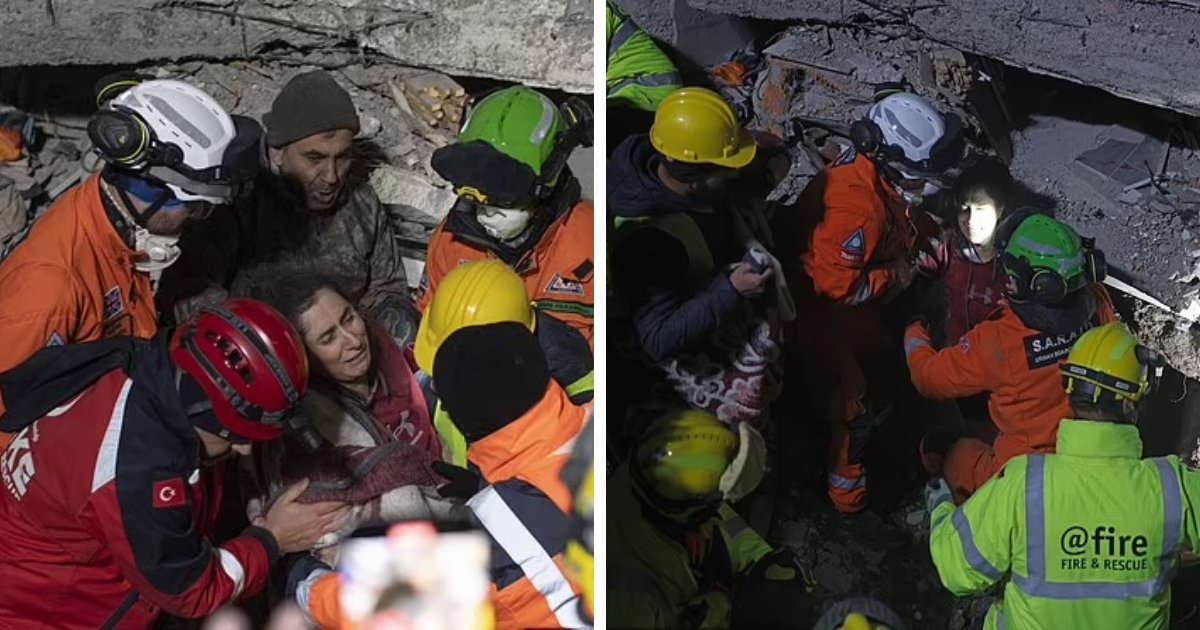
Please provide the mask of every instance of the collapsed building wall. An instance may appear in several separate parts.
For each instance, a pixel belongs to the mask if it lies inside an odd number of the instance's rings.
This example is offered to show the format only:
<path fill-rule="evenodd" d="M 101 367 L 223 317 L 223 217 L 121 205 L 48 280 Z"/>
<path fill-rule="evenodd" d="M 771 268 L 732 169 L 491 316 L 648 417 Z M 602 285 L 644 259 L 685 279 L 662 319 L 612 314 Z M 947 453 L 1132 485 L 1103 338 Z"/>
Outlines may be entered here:
<path fill-rule="evenodd" d="M 293 50 L 346 48 L 380 54 L 406 65 L 430 68 L 454 75 L 482 77 L 582 93 L 592 92 L 593 28 L 591 1 L 582 0 L 22 0 L 8 3 L 0 14 L 0 67 L 72 64 L 137 64 L 155 60 L 248 58 Z"/>
<path fill-rule="evenodd" d="M 1194 61 L 1200 56 L 1200 3 L 1183 0 L 1056 0 L 1052 2 L 1009 2 L 1002 0 L 816 0 L 801 2 L 784 0 L 686 0 L 690 6 L 711 12 L 775 20 L 788 20 L 859 26 L 889 33 L 894 37 L 914 37 L 932 41 L 1041 73 L 1096 87 L 1133 100 L 1200 116 L 1200 73 Z"/>

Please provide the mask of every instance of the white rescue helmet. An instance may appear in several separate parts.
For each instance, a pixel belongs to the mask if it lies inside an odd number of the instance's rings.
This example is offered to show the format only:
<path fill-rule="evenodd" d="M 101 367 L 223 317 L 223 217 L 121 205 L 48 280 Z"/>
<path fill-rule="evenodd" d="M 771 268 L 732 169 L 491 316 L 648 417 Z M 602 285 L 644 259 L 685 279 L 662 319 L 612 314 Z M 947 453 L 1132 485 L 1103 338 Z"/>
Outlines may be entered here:
<path fill-rule="evenodd" d="M 927 100 L 913 93 L 901 92 L 885 97 L 871 107 L 866 117 L 876 124 L 881 132 L 883 143 L 897 148 L 904 157 L 895 165 L 904 177 L 914 178 L 931 170 L 928 165 L 935 156 L 940 141 L 946 136 L 947 130 L 946 120 Z"/>
<path fill-rule="evenodd" d="M 216 194 L 213 183 L 197 176 L 222 167 L 225 151 L 238 134 L 232 118 L 220 104 L 208 94 L 193 85 L 175 80 L 150 80 L 138 84 L 122 92 L 112 99 L 111 104 L 136 113 L 150 128 L 157 143 L 176 145 L 182 152 L 181 162 L 175 167 L 151 164 L 146 166 L 147 175 L 164 182 L 180 201 L 205 201 L 216 204 L 228 203 L 230 195 Z"/>

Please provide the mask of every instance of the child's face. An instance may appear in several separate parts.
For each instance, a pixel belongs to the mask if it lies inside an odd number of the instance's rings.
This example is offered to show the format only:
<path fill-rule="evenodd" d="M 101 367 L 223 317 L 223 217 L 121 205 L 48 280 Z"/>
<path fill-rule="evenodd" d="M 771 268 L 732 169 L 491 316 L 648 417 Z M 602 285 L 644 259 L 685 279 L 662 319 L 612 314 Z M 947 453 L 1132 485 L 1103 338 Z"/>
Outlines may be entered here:
<path fill-rule="evenodd" d="M 973 245 L 987 245 L 991 244 L 998 219 L 998 211 L 994 204 L 984 201 L 974 200 L 963 205 L 960 209 L 958 216 L 960 230 Z"/>

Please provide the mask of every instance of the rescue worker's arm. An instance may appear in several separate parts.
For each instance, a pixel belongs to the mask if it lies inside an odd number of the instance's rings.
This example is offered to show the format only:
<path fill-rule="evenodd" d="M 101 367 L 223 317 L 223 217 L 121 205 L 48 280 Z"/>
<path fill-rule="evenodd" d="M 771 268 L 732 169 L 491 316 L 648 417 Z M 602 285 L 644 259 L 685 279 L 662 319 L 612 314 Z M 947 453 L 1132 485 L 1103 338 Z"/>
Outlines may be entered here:
<path fill-rule="evenodd" d="M 587 341 L 578 330 L 556 318 L 541 311 L 536 311 L 537 322 L 535 331 L 540 345 L 546 357 L 552 378 L 566 391 L 572 402 L 578 405 L 592 400 L 594 378 L 592 353 Z"/>
<path fill-rule="evenodd" d="M 647 301 L 634 312 L 634 323 L 641 347 L 655 361 L 670 359 L 688 346 L 704 339 L 718 327 L 723 318 L 733 312 L 742 298 L 733 286 L 726 274 L 722 272 L 715 276 L 705 289 L 689 297 L 684 297 L 677 292 L 664 289 L 651 289 L 647 291 Z"/>
<path fill-rule="evenodd" d="M 1184 518 L 1182 544 L 1193 556 L 1200 555 L 1200 472 L 1179 463 L 1175 465 L 1179 473 L 1182 491 L 1182 502 Z"/>
<path fill-rule="evenodd" d="M 852 189 L 850 193 L 827 191 L 824 197 L 826 212 L 824 218 L 813 230 L 810 255 L 805 262 L 806 271 L 812 280 L 817 293 L 837 303 L 845 305 L 858 305 L 870 302 L 882 296 L 898 281 L 896 267 L 885 264 L 892 261 L 874 261 L 874 252 L 883 236 L 880 222 L 864 218 L 864 209 L 855 206 L 852 199 L 875 194 L 871 191 Z"/>
<path fill-rule="evenodd" d="M 1027 459 L 1019 457 L 1009 461 L 999 473 L 985 484 L 963 505 L 957 508 L 949 501 L 944 501 L 934 509 L 931 516 L 930 553 L 943 585 L 953 594 L 960 596 L 981 592 L 1001 579 L 1010 569 L 1012 558 L 1012 541 L 1014 525 L 1023 511 L 1024 493 L 1024 469 Z"/>
<path fill-rule="evenodd" d="M 768 542 L 760 535 L 739 515 L 728 504 L 723 502 L 720 506 L 718 512 L 725 530 L 733 545 L 731 552 L 735 572 L 741 574 L 747 572 L 762 558 L 774 551 Z"/>
<path fill-rule="evenodd" d="M 49 345 L 60 345 L 75 341 L 80 320 L 79 315 L 83 305 L 79 304 L 75 285 L 69 272 L 59 266 L 39 264 L 26 264 L 8 273 L 0 290 L 0 350 L 0 373 L 10 370 L 23 362 L 39 350 Z M 94 296 L 99 301 L 103 296 Z"/>
<path fill-rule="evenodd" d="M 271 567 L 280 555 L 277 543 L 271 532 L 259 527 L 249 527 L 240 536 L 216 548 L 196 530 L 192 505 L 192 489 L 185 478 L 169 466 L 156 466 L 146 461 L 147 445 L 130 445 L 132 433 L 126 431 L 116 452 L 107 453 L 102 449 L 97 469 L 98 476 L 106 470 L 115 477 L 96 491 L 79 516 L 81 521 L 112 556 L 124 579 L 130 582 L 140 596 L 173 615 L 186 618 L 199 618 L 211 614 L 223 606 L 260 591 L 265 584 Z M 162 436 L 165 432 L 144 436 L 149 439 Z M 104 462 L 105 457 L 113 458 L 111 465 Z"/>
<path fill-rule="evenodd" d="M 290 598 L 294 598 L 308 622 L 322 630 L 340 630 L 351 627 L 342 616 L 339 601 L 339 582 L 337 574 L 327 565 L 310 556 L 306 556 L 298 561 L 289 574 L 285 592 Z"/>
<path fill-rule="evenodd" d="M 904 348 L 913 385 L 922 396 L 934 399 L 950 399 L 966 397 L 986 391 L 989 383 L 987 364 L 989 355 L 998 341 L 989 338 L 987 321 L 973 328 L 959 342 L 940 351 L 934 351 L 928 331 L 922 322 L 914 322 L 906 328 L 904 340 Z"/>
<path fill-rule="evenodd" d="M 632 19 L 610 0 L 606 5 L 606 77 L 607 99 L 614 102 L 623 102 L 638 109 L 653 112 L 666 95 L 682 86 L 681 78 L 673 63 L 651 38 L 637 26 Z"/>

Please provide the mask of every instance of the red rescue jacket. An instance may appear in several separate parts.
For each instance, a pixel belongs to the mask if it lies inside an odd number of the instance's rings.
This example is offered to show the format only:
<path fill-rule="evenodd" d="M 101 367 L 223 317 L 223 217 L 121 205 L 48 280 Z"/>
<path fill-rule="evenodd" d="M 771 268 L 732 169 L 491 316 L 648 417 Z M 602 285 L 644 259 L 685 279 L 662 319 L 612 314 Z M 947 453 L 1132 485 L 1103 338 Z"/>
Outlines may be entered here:
<path fill-rule="evenodd" d="M 0 462 L 0 540 L 0 580 L 7 588 L 0 602 L 0 628 L 138 629 L 150 627 L 162 610 L 186 618 L 201 618 L 244 596 L 253 595 L 262 589 L 279 549 L 271 533 L 251 526 L 240 536 L 217 548 L 205 538 L 217 518 L 223 467 L 200 469 L 200 440 L 174 393 L 173 373 L 164 348 L 156 348 L 128 374 L 122 368 L 111 370 L 89 387 L 19 432 Z"/>

